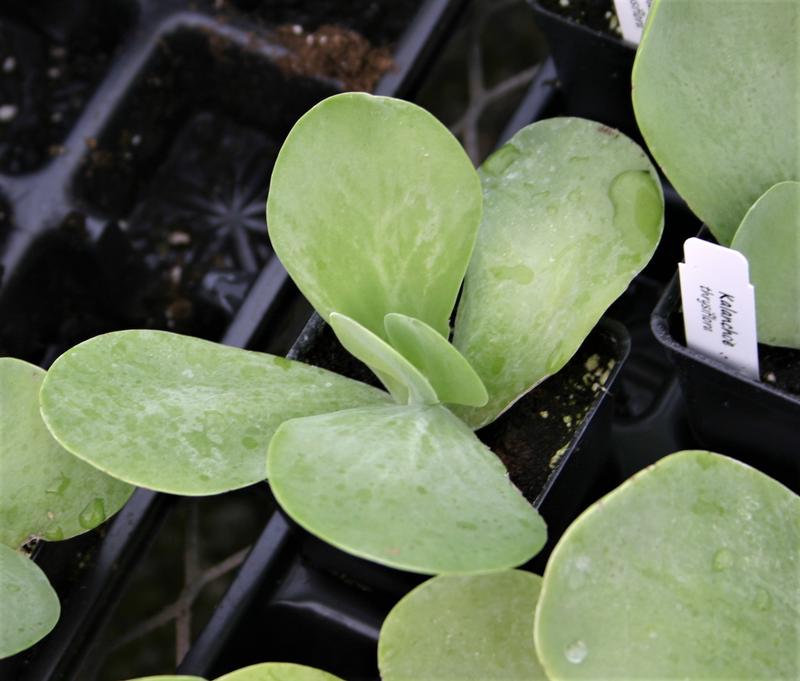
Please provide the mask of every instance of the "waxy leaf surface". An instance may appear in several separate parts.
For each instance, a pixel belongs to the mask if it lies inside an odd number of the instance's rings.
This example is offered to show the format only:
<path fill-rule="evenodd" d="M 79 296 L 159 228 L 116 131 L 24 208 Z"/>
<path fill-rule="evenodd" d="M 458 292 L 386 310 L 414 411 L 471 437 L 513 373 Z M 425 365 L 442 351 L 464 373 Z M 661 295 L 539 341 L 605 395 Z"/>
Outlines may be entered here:
<path fill-rule="evenodd" d="M 61 356 L 50 369 L 41 392 L 42 416 L 53 434 L 66 449 L 115 477 L 155 490 L 188 495 L 208 495 L 245 486 L 266 478 L 265 460 L 268 444 L 277 427 L 287 419 L 364 405 L 390 403 L 388 394 L 328 371 L 270 355 L 246 351 L 167 332 L 138 330 L 110 333 L 82 343 Z"/>
<path fill-rule="evenodd" d="M 790 0 L 763 2 L 698 2 L 657 0 L 652 6 L 633 69 L 633 103 L 638 125 L 650 150 L 672 184 L 723 245 L 729 245 L 747 210 L 764 192 L 779 181 L 800 180 L 800 3 Z"/>
<path fill-rule="evenodd" d="M 470 429 L 441 405 L 362 408 L 289 421 L 278 430 L 269 447 L 268 468 L 273 494 L 287 513 L 302 526 L 329 543 L 348 552 L 390 566 L 421 573 L 474 572 L 516 567 L 534 555 L 545 543 L 546 529 L 540 516 L 511 483 L 500 460 L 474 436 Z"/>
<path fill-rule="evenodd" d="M 276 663 L 272 662 L 253 665 L 227 674 L 216 679 L 216 681 L 343 681 L 339 677 L 317 669 L 301 665 L 289 663 Z"/>
<path fill-rule="evenodd" d="M 26 649 L 38 641 L 51 631 L 58 619 L 60 611 L 58 598 L 46 576 L 36 564 L 26 556 L 0 543 L 0 658 L 4 658 Z"/>
<path fill-rule="evenodd" d="M 433 404 L 439 401 L 435 391 L 425 376 L 407 359 L 380 337 L 348 316 L 333 312 L 329 318 L 329 322 L 339 340 L 345 349 L 372 369 L 399 403 L 414 403 Z"/>
<path fill-rule="evenodd" d="M 731 244 L 731 248 L 741 252 L 748 258 L 750 279 L 755 288 L 758 334 L 759 341 L 767 344 L 800 349 L 800 182 L 793 181 L 780 183 L 769 189 L 748 211 Z"/>
<path fill-rule="evenodd" d="M 134 488 L 105 474 L 69 453 L 52 437 L 42 420 L 39 405 L 39 392 L 46 371 L 23 361 L 11 358 L 0 358 L 0 543 L 16 549 L 33 537 L 55 540 L 67 539 L 94 528 L 119 510 L 131 495 Z"/>
<path fill-rule="evenodd" d="M 488 394 L 479 376 L 457 349 L 431 327 L 420 320 L 396 313 L 389 313 L 385 319 L 385 326 L 391 345 L 413 364 L 429 381 L 441 402 L 474 406 L 483 406 L 488 401 Z"/>
<path fill-rule="evenodd" d="M 346 93 L 326 99 L 304 115 L 289 133 L 274 166 L 267 205 L 268 228 L 273 247 L 295 283 L 326 321 L 333 310 L 348 315 L 384 339 L 384 315 L 396 311 L 423 320 L 447 338 L 451 312 L 472 251 L 481 211 L 480 181 L 469 159 L 454 136 L 428 112 L 406 101 L 357 93 Z"/>
<path fill-rule="evenodd" d="M 533 642 L 534 613 L 542 579 L 531 573 L 515 570 L 476 575 L 453 575 L 437 576 L 414 589 L 393 608 L 382 626 L 378 649 L 379 667 L 382 681 L 526 681 L 547 680 L 537 658 Z"/>
<path fill-rule="evenodd" d="M 635 476 L 587 510 L 562 536 L 547 565 L 536 616 L 535 639 L 539 657 L 551 681 L 580 679 L 795 679 L 800 673 L 797 643 L 800 639 L 800 497 L 763 474 L 737 461 L 708 452 L 690 451 L 673 454 Z"/>
<path fill-rule="evenodd" d="M 480 375 L 490 395 L 486 407 L 455 411 L 475 428 L 490 422 L 528 390 L 564 366 L 608 307 L 649 260 L 659 240 L 663 222 L 663 199 L 657 175 L 644 152 L 627 137 L 602 125 L 578 118 L 555 118 L 528 125 L 486 161 L 480 170 L 484 194 L 484 213 L 476 247 L 466 277 L 455 328 L 454 343 Z"/>

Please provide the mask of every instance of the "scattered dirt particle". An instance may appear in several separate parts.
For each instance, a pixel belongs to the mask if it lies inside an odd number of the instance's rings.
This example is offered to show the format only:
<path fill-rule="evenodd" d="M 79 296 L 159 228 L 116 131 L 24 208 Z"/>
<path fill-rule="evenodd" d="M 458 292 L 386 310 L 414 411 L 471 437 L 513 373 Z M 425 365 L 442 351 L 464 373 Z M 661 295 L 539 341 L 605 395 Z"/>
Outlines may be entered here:
<path fill-rule="evenodd" d="M 363 36 L 349 29 L 331 25 L 324 25 L 314 32 L 306 33 L 300 25 L 293 24 L 281 26 L 277 30 L 278 41 L 290 50 L 290 54 L 277 61 L 280 67 L 290 75 L 325 77 L 340 80 L 348 90 L 372 91 L 380 78 L 394 66 L 389 49 L 373 47 Z"/>

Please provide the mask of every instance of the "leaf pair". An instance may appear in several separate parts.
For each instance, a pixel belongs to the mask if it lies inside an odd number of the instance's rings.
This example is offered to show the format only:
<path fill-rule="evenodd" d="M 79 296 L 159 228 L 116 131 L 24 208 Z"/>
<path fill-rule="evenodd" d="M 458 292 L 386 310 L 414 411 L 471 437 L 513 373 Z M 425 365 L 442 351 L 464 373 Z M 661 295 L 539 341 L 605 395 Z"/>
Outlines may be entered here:
<path fill-rule="evenodd" d="M 714 3 L 657 1 L 653 3 L 633 70 L 633 104 L 640 129 L 658 163 L 689 206 L 706 223 L 720 244 L 729 245 L 747 255 L 756 294 L 759 341 L 769 344 L 800 348 L 800 210 L 798 198 L 800 175 L 800 65 L 800 6 L 792 1 L 727 3 L 723 12 Z"/>
<path fill-rule="evenodd" d="M 566 532 L 551 556 L 543 579 L 528 573 L 513 571 L 471 576 L 439 576 L 418 587 L 397 604 L 383 624 L 379 645 L 379 664 L 383 681 L 498 679 L 739 678 L 795 678 L 800 670 L 796 647 L 800 633 L 798 572 L 800 568 L 800 498 L 763 474 L 731 459 L 704 451 L 675 453 L 637 475 L 590 508 Z"/>
<path fill-rule="evenodd" d="M 32 538 L 42 538 L 53 541 L 70 538 L 94 528 L 119 510 L 133 491 L 132 487 L 104 474 L 65 451 L 53 438 L 41 420 L 38 395 L 45 372 L 39 368 L 22 361 L 10 358 L 0 358 L 0 516 L 0 611 L 4 614 L 0 626 L 0 657 L 6 657 L 30 646 L 50 631 L 57 621 L 60 609 L 58 599 L 47 578 L 34 562 L 18 550 Z"/>

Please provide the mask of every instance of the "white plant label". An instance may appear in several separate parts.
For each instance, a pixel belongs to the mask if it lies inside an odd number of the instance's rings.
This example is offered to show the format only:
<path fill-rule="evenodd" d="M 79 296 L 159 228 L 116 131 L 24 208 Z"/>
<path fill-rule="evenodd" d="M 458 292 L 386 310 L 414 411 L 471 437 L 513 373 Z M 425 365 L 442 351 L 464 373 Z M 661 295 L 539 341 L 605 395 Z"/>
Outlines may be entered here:
<path fill-rule="evenodd" d="M 626 41 L 637 44 L 640 44 L 643 29 L 647 15 L 653 0 L 614 0 L 615 9 L 620 25 L 623 37 Z"/>
<path fill-rule="evenodd" d="M 750 283 L 748 261 L 743 254 L 728 248 L 696 238 L 688 238 L 684 245 L 685 263 L 678 264 L 687 345 L 698 352 L 717 359 L 755 380 L 759 379 L 757 336 L 754 289 Z"/>

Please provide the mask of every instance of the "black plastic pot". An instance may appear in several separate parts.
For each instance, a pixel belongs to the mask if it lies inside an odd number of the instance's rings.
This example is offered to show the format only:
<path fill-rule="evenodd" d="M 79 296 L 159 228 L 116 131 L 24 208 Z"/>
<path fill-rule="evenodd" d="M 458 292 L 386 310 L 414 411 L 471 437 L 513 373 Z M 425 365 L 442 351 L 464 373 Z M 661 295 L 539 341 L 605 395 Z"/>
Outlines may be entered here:
<path fill-rule="evenodd" d="M 563 101 L 563 110 L 568 114 L 592 119 L 618 129 L 641 143 L 641 137 L 634 117 L 631 100 L 631 72 L 635 55 L 635 46 L 623 40 L 573 21 L 544 7 L 540 0 L 527 0 L 535 15 L 537 24 L 545 35 L 554 61 L 559 83 L 559 94 Z"/>
<path fill-rule="evenodd" d="M 795 491 L 800 493 L 800 395 L 792 394 L 767 383 L 750 379 L 716 360 L 686 347 L 680 303 L 680 285 L 676 274 L 652 314 L 651 325 L 653 333 L 674 364 L 686 404 L 690 426 L 699 445 L 704 448 L 737 458 L 761 470 Z M 800 361 L 800 352 L 794 351 L 795 361 Z"/>
<path fill-rule="evenodd" d="M 297 72 L 286 60 L 293 50 L 278 39 L 275 24 L 301 22 L 309 33 L 322 24 L 348 21 L 377 43 L 395 42 L 392 67 L 375 86 L 375 93 L 411 98 L 466 2 L 462 0 L 411 0 L 386 6 L 372 0 L 343 8 L 334 3 L 156 0 L 85 0 L 73 13 L 52 0 L 35 0 L 0 9 L 0 42 L 4 47 L 3 101 L 18 104 L 12 128 L 0 130 L 0 168 L 0 353 L 22 357 L 45 367 L 70 346 L 95 334 L 130 327 L 168 328 L 238 346 L 285 354 L 310 313 L 269 248 L 263 225 L 263 207 L 271 161 L 293 122 L 317 101 L 348 86 L 337 78 Z M 97 531 L 70 541 L 41 546 L 36 558 L 54 582 L 62 602 L 62 615 L 54 631 L 34 647 L 0 663 L 0 676 L 17 681 L 79 678 L 78 669 L 171 500 L 140 489 L 115 519 Z M 47 103 L 42 83 L 69 77 L 63 100 Z M 183 269 L 181 284 L 164 284 L 175 266 Z M 246 207 L 225 201 L 252 189 Z M 245 218 L 252 213 L 259 226 L 251 241 Z M 151 250 L 141 248 L 154 232 L 161 233 Z M 191 234 L 191 247 L 182 224 L 204 228 Z"/>
<path fill-rule="evenodd" d="M 260 661 L 280 659 L 315 665 L 349 679 L 377 679 L 375 645 L 382 620 L 397 600 L 426 577 L 380 566 L 344 553 L 320 541 L 277 512 L 207 626 L 179 669 L 181 673 L 212 676 Z M 527 567 L 540 572 L 553 545 L 577 514 L 619 481 L 608 470 L 614 382 L 629 352 L 629 339 L 623 326 L 604 318 L 562 373 L 547 380 L 554 395 L 566 385 L 565 378 L 595 352 L 614 361 L 602 389 L 596 392 L 580 423 L 576 423 L 556 463 L 549 465 L 554 452 L 546 452 L 539 471 L 529 471 L 512 467 L 511 477 L 542 514 L 548 525 L 548 545 Z M 376 382 L 370 371 L 342 349 L 329 327 L 315 314 L 289 355 L 361 380 Z M 533 394 L 521 400 L 493 425 L 477 433 L 489 447 L 503 451 L 506 462 L 538 446 L 525 429 L 526 422 L 535 421 L 541 408 Z M 558 399 L 551 404 L 552 419 L 562 418 L 557 412 Z M 515 442 L 516 452 L 509 450 L 509 442 Z M 273 635 L 277 641 L 264 642 Z"/>

